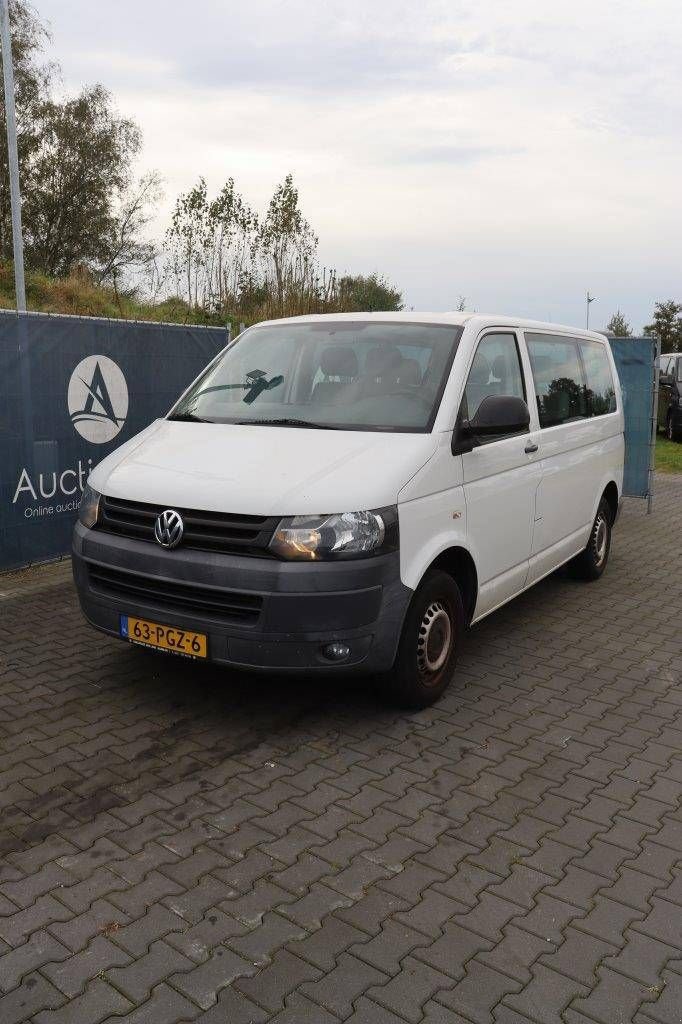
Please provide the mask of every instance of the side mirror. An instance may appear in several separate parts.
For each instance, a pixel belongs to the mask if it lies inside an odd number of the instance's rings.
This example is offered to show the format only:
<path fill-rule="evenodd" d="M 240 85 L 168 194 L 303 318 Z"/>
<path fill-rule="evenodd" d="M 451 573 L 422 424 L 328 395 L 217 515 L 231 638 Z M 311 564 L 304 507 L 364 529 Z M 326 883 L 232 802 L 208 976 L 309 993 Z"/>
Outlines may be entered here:
<path fill-rule="evenodd" d="M 481 402 L 474 417 L 469 421 L 469 429 L 474 436 L 487 436 L 519 433 L 528 430 L 530 419 L 530 415 L 528 407 L 523 399 L 513 396 L 503 396 L 491 395 L 484 398 Z"/>
<path fill-rule="evenodd" d="M 668 374 L 659 374 L 659 386 L 667 387 L 672 386 L 674 378 Z"/>
<path fill-rule="evenodd" d="M 489 395 L 481 401 L 475 415 L 471 420 L 459 419 L 454 431 L 451 449 L 453 454 L 462 454 L 470 451 L 477 445 L 479 437 L 488 437 L 498 435 L 510 435 L 527 431 L 530 423 L 530 412 L 525 401 L 515 396 Z"/>

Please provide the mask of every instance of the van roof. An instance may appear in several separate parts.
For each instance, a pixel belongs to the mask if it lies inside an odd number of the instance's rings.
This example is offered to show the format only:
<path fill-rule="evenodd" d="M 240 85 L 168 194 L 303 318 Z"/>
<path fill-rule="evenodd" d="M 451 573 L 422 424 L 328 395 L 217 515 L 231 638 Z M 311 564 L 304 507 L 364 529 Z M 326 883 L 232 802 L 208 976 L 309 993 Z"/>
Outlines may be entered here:
<path fill-rule="evenodd" d="M 407 323 L 426 323 L 462 326 L 469 324 L 482 328 L 495 326 L 524 328 L 543 331 L 556 334 L 568 334 L 602 342 L 607 340 L 603 333 L 577 328 L 573 326 L 509 316 L 462 311 L 432 312 L 410 310 L 398 312 L 365 312 L 314 314 L 263 321 L 259 326 L 289 323 L 317 323 L 345 321 L 371 321 Z"/>

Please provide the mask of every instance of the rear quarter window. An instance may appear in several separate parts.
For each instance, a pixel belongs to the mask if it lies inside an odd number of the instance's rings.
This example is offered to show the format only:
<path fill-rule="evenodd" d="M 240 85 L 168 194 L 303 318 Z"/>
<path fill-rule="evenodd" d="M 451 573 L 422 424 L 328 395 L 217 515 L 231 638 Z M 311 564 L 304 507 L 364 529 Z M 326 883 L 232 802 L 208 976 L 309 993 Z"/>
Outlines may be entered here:
<path fill-rule="evenodd" d="M 598 342 L 579 340 L 579 346 L 586 376 L 586 392 L 588 416 L 595 416 L 604 415 L 616 411 L 616 400 L 614 383 L 607 353 L 604 345 Z"/>
<path fill-rule="evenodd" d="M 549 427 L 584 418 L 589 415 L 583 369 L 576 340 L 562 336 L 526 333 L 526 339 L 531 365 L 541 427 Z"/>

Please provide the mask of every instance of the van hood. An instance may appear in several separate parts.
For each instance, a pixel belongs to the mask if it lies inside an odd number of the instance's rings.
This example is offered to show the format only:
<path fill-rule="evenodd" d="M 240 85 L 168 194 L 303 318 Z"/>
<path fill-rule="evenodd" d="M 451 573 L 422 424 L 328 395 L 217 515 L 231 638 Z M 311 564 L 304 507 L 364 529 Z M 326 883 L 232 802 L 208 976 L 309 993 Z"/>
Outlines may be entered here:
<path fill-rule="evenodd" d="M 396 503 L 399 491 L 435 452 L 437 437 L 433 434 L 375 432 L 181 422 L 159 420 L 104 459 L 89 475 L 90 486 L 110 497 L 175 507 L 258 515 L 289 515 L 366 510 Z"/>

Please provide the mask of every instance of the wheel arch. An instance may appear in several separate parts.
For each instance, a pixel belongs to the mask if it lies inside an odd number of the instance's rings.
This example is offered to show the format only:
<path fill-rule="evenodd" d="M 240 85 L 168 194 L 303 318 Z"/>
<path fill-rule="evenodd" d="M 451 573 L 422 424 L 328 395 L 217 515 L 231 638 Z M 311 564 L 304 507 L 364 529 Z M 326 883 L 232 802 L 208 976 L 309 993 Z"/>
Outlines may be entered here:
<path fill-rule="evenodd" d="M 473 617 L 478 597 L 478 576 L 474 559 L 466 548 L 459 546 L 451 546 L 438 554 L 428 566 L 423 574 L 422 580 L 430 570 L 439 570 L 447 572 L 453 578 L 460 590 L 465 613 L 466 625 L 470 623 Z"/>
<path fill-rule="evenodd" d="M 618 487 L 615 481 L 611 480 L 606 486 L 603 491 L 600 500 L 606 500 L 609 506 L 611 513 L 611 525 L 615 522 L 618 513 L 619 501 L 619 494 Z"/>

